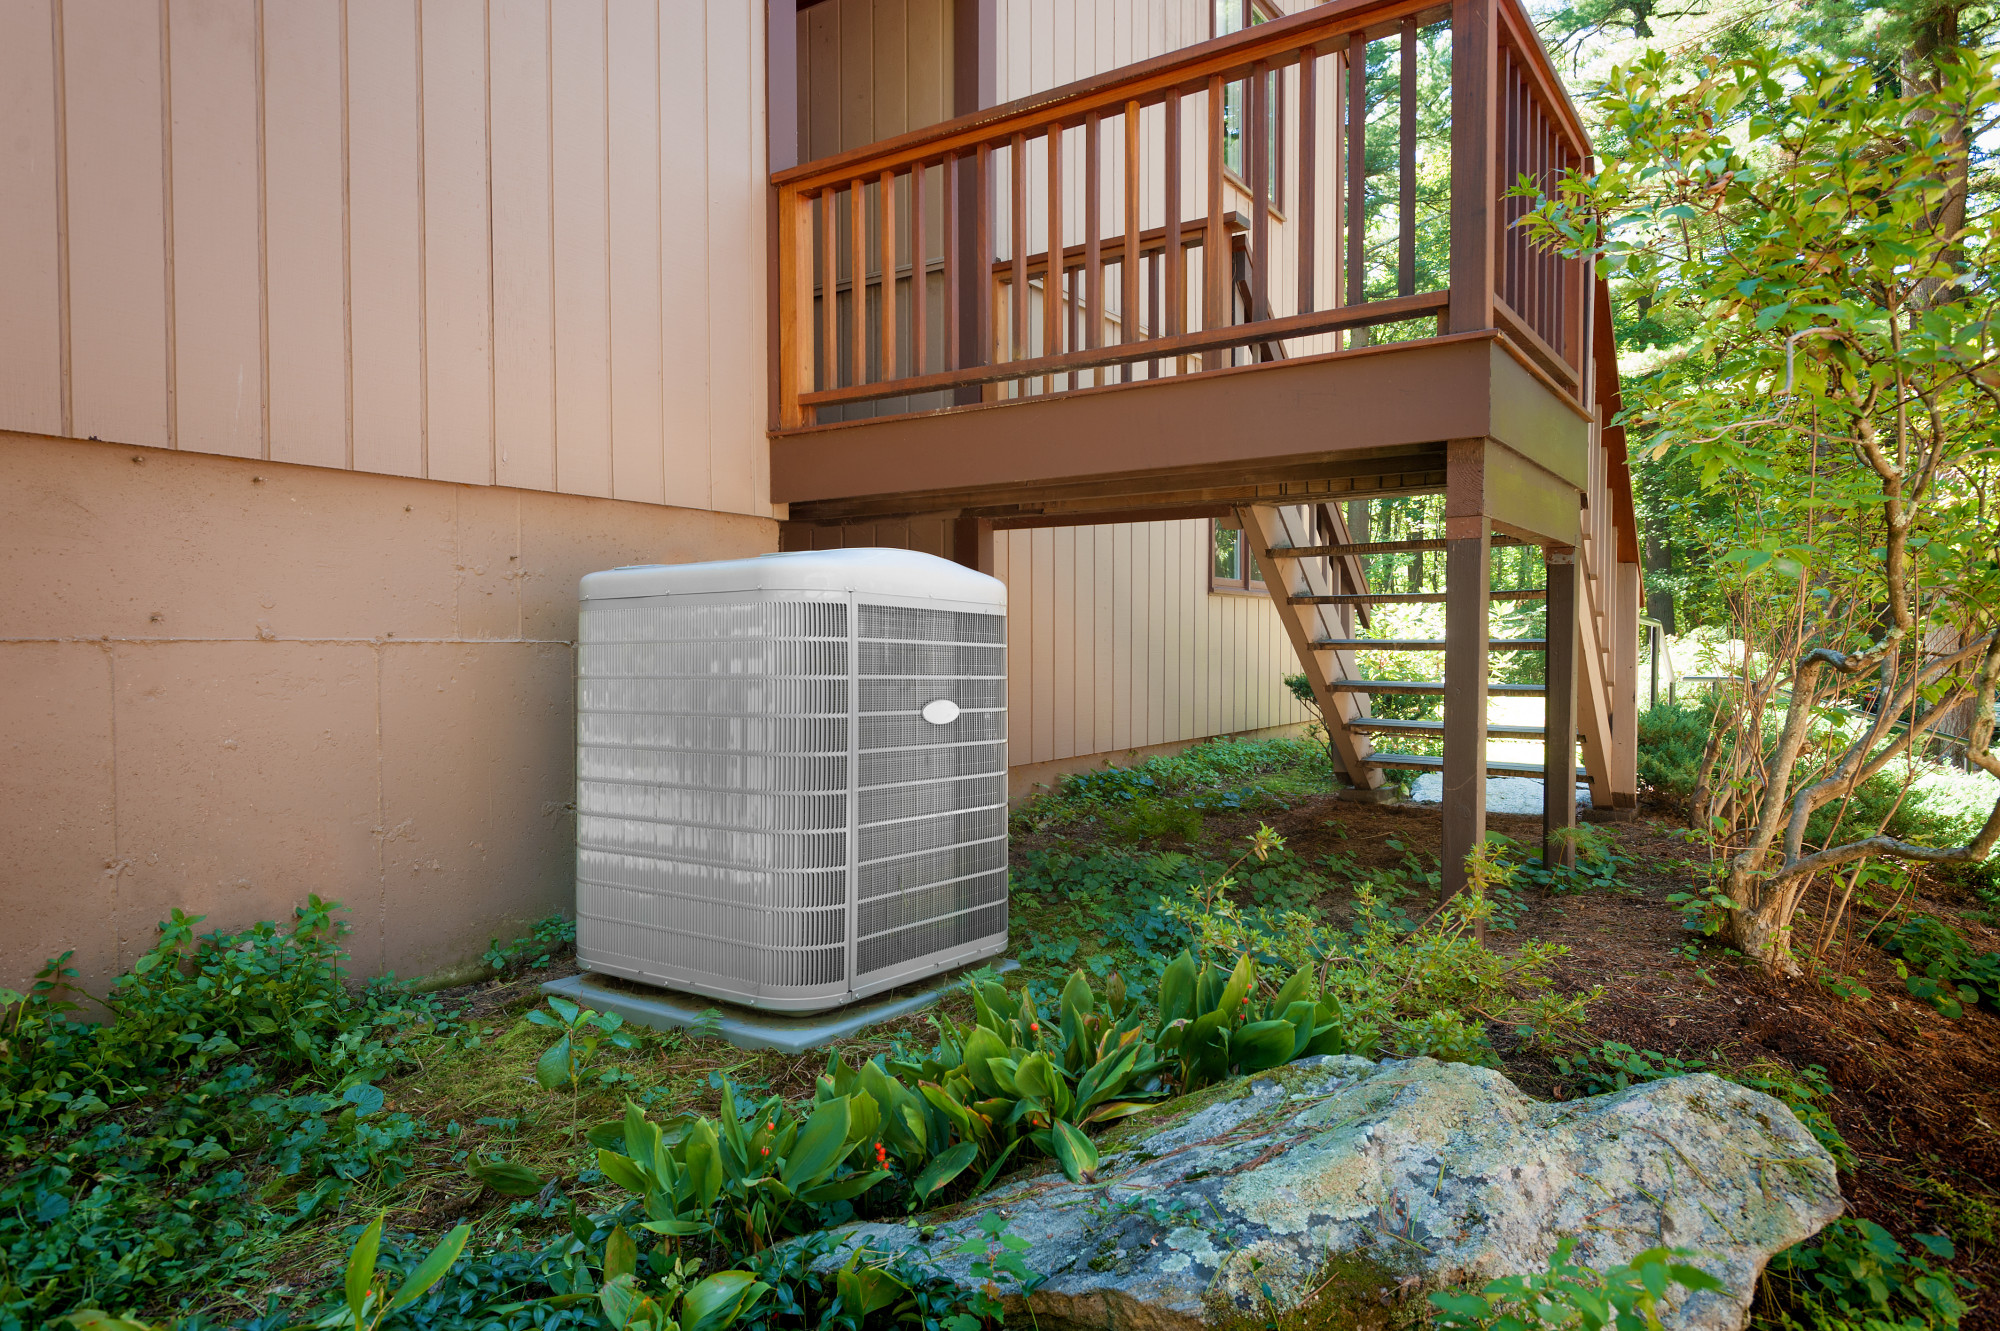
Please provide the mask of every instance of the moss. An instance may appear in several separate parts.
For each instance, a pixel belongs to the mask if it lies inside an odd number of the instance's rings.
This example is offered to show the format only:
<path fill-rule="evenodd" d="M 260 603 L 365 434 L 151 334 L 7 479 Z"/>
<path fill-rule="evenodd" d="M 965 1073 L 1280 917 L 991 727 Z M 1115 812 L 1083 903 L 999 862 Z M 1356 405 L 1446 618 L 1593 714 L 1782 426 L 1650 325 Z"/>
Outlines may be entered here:
<path fill-rule="evenodd" d="M 1104 1134 L 1099 1143 L 1100 1155 L 1129 1148 L 1136 1143 L 1178 1124 L 1213 1105 L 1244 1099 L 1250 1095 L 1252 1077 L 1235 1077 L 1192 1093 L 1154 1105 L 1119 1122 Z"/>
<path fill-rule="evenodd" d="M 1284 1310 L 1274 1309 L 1256 1284 L 1256 1306 L 1246 1309 L 1218 1293 L 1210 1296 L 1205 1323 L 1219 1331 L 1381 1331 L 1410 1326 L 1425 1320 L 1424 1303 L 1408 1299 L 1405 1278 L 1369 1256 L 1353 1253 L 1334 1254 L 1297 1284 L 1312 1294 L 1298 1307 Z"/>

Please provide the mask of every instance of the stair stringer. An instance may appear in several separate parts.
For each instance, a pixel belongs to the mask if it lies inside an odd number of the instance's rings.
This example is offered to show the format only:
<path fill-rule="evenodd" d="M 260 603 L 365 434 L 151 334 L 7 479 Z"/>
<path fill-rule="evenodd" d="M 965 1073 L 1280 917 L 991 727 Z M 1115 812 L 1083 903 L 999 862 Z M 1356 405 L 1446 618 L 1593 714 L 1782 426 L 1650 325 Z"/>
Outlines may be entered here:
<path fill-rule="evenodd" d="M 1381 789 L 1386 783 L 1381 771 L 1365 761 L 1373 751 L 1373 743 L 1350 728 L 1351 722 L 1365 715 L 1365 703 L 1354 694 L 1332 692 L 1328 681 L 1355 674 L 1353 655 L 1345 650 L 1316 648 L 1313 643 L 1344 636 L 1333 616 L 1335 607 L 1291 604 L 1292 595 L 1331 595 L 1331 581 L 1320 560 L 1286 558 L 1278 551 L 1318 543 L 1304 515 L 1307 510 L 1292 506 L 1254 505 L 1240 510 L 1246 528 L 1259 543 L 1255 548 L 1268 552 L 1265 585 L 1326 721 L 1330 745 L 1353 786 L 1366 790 Z"/>

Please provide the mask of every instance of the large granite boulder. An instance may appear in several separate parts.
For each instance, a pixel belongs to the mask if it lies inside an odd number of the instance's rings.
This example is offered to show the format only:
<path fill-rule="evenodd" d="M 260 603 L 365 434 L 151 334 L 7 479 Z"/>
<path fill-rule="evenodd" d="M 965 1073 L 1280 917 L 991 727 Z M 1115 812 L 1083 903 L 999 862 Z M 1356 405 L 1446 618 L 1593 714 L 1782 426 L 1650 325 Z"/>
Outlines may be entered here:
<path fill-rule="evenodd" d="M 1325 1057 L 1224 1084 L 1134 1117 L 1102 1143 L 1103 1165 L 1093 1183 L 1073 1184 L 1056 1172 L 1015 1179 L 968 1204 L 906 1225 L 862 1224 L 843 1231 L 846 1242 L 932 1253 L 939 1272 L 969 1285 L 971 1257 L 951 1253 L 990 1211 L 1007 1217 L 1010 1233 L 1030 1242 L 1025 1264 L 1047 1280 L 1024 1297 L 1016 1284 L 1000 1283 L 1010 1313 L 1031 1310 L 1039 1326 L 1144 1329 L 1266 1323 L 1267 1315 L 1309 1308 L 1312 1325 L 1378 1325 L 1401 1319 L 1391 1309 L 1430 1290 L 1542 1269 L 1560 1236 L 1576 1236 L 1578 1260 L 1602 1269 L 1658 1244 L 1693 1249 L 1726 1291 L 1681 1297 L 1665 1319 L 1673 1328 L 1741 1328 L 1765 1261 L 1824 1226 L 1842 1210 L 1833 1161 L 1781 1102 L 1707 1074 L 1673 1078 L 1590 1099 L 1550 1105 L 1528 1098 L 1498 1072 L 1460 1064 Z"/>

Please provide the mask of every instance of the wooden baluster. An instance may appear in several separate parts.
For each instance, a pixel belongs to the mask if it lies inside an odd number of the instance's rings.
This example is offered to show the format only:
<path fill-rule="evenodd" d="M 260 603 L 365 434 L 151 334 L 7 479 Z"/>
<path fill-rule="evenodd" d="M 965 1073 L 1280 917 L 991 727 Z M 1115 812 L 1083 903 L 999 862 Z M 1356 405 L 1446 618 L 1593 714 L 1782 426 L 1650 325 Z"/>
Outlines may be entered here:
<path fill-rule="evenodd" d="M 1203 330 L 1214 330 L 1227 324 L 1231 262 L 1223 209 L 1225 164 L 1224 81 L 1218 74 L 1208 79 L 1208 136 L 1207 218 L 1203 250 L 1204 287 Z M 1203 369 L 1214 370 L 1228 363 L 1229 352 L 1210 351 L 1203 354 Z"/>
<path fill-rule="evenodd" d="M 1011 140 L 1010 176 L 1011 201 L 1010 222 L 1010 245 L 1012 261 L 1011 320 L 1011 360 L 1025 359 L 1028 352 L 1027 208 L 1026 178 L 1027 158 L 1025 133 L 1017 132 Z M 1027 386 L 1016 381 L 1016 394 Z"/>
<path fill-rule="evenodd" d="M 1140 341 L 1140 189 L 1141 119 L 1139 102 L 1132 100 L 1126 103 L 1124 113 L 1124 238 L 1121 265 L 1121 343 Z M 1129 361 L 1121 367 L 1120 380 L 1130 383 L 1135 377 L 1135 364 Z"/>
<path fill-rule="evenodd" d="M 911 373 L 919 377 L 926 373 L 927 347 L 928 261 L 925 220 L 927 164 L 920 162 L 914 165 L 911 174 L 911 226 L 912 300 L 910 331 L 912 348 Z"/>
<path fill-rule="evenodd" d="M 1301 52 L 1299 62 L 1299 195 L 1296 206 L 1298 218 L 1298 313 L 1311 313 L 1316 309 L 1315 274 L 1316 246 L 1317 163 L 1316 48 L 1308 46 Z"/>
<path fill-rule="evenodd" d="M 960 348 L 978 355 L 974 365 L 990 364 L 997 345 L 994 340 L 993 264 L 994 252 L 991 218 L 992 149 L 989 143 L 977 146 L 975 156 L 974 215 L 973 324 L 984 344 L 982 348 Z"/>
<path fill-rule="evenodd" d="M 1556 332 L 1555 279 L 1555 253 L 1547 246 L 1538 246 L 1538 330 L 1546 342 L 1557 343 L 1560 335 Z M 1554 128 L 1545 108 L 1538 104 L 1540 156 L 1536 176 L 1540 194 L 1546 196 L 1552 185 L 1552 167 L 1555 153 Z M 1524 210 L 1532 201 L 1524 201 Z"/>
<path fill-rule="evenodd" d="M 1269 212 L 1271 195 L 1269 137 L 1267 132 L 1269 81 L 1267 61 L 1253 62 L 1246 98 L 1245 152 L 1251 178 L 1253 205 L 1250 238 L 1250 307 L 1246 314 L 1251 323 L 1269 318 L 1267 274 L 1269 251 Z"/>
<path fill-rule="evenodd" d="M 838 350 L 836 232 L 837 218 L 835 189 L 829 185 L 820 192 L 822 299 L 821 315 L 822 329 L 822 388 L 840 387 L 840 365 Z"/>
<path fill-rule="evenodd" d="M 1149 256 L 1148 277 L 1148 292 L 1149 308 L 1146 329 L 1148 338 L 1158 338 L 1161 326 L 1161 272 L 1168 253 L 1163 251 Z M 1147 379 L 1157 379 L 1160 375 L 1160 360 L 1155 356 L 1147 361 Z"/>
<path fill-rule="evenodd" d="M 1408 296 L 1416 291 L 1416 165 L 1417 115 L 1417 19 L 1410 15 L 1402 21 L 1400 58 L 1399 199 L 1398 295 Z"/>
<path fill-rule="evenodd" d="M 1065 269 L 1063 247 L 1063 190 L 1062 157 L 1063 128 L 1058 124 L 1050 127 L 1046 137 L 1048 174 L 1046 266 L 1044 274 L 1043 305 L 1044 332 L 1042 350 L 1045 355 L 1058 355 L 1063 349 L 1062 287 Z M 1044 381 L 1045 391 L 1055 391 L 1057 376 L 1047 376 Z"/>
<path fill-rule="evenodd" d="M 1083 329 L 1085 349 L 1098 349 L 1102 344 L 1102 294 L 1100 193 L 1101 175 L 1100 114 L 1093 110 L 1087 114 L 1084 125 L 1085 144 L 1084 185 L 1084 252 Z M 1102 371 L 1090 371 L 1092 387 L 1103 381 Z"/>
<path fill-rule="evenodd" d="M 1164 165 L 1164 272 L 1165 333 L 1173 336 L 1184 331 L 1186 252 L 1181 236 L 1182 170 L 1181 93 L 1172 89 L 1165 98 Z M 1185 359 L 1176 356 L 1173 360 L 1174 374 L 1185 372 Z"/>
<path fill-rule="evenodd" d="M 1351 306 L 1366 303 L 1365 239 L 1366 235 L 1366 173 L 1365 134 L 1367 114 L 1367 43 L 1359 32 L 1350 37 L 1347 50 L 1346 135 L 1347 194 L 1346 217 L 1346 281 L 1345 304 Z M 1353 330 L 1352 344 L 1357 347 L 1369 345 L 1369 331 L 1364 328 Z"/>
<path fill-rule="evenodd" d="M 850 181 L 850 354 L 851 382 L 856 385 L 868 382 L 866 360 L 866 299 L 867 277 L 865 243 L 865 182 L 858 178 Z"/>
<path fill-rule="evenodd" d="M 882 381 L 898 379 L 897 316 L 897 222 L 895 173 L 886 169 L 880 176 L 880 257 L 881 269 L 880 366 Z"/>
<path fill-rule="evenodd" d="M 1520 157 L 1520 87 L 1517 70 L 1509 52 L 1503 51 L 1501 88 L 1498 100 L 1501 165 L 1497 189 L 1505 191 L 1518 176 Z M 1511 199 L 1501 204 L 1502 246 L 1498 283 L 1502 299 L 1517 309 L 1520 298 L 1518 235 L 1512 225 L 1515 205 Z"/>
<path fill-rule="evenodd" d="M 941 181 L 944 211 L 944 287 L 942 307 L 944 326 L 944 369 L 951 370 L 962 368 L 960 355 L 961 285 L 960 231 L 962 223 L 960 201 L 959 157 L 948 153 L 942 165 Z"/>

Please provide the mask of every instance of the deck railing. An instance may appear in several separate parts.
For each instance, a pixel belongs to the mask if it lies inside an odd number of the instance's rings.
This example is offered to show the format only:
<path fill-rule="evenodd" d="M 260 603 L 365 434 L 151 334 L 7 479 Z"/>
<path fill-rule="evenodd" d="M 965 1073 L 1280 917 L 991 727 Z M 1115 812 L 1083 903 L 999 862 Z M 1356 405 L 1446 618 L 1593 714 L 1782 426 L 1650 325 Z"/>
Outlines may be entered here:
<path fill-rule="evenodd" d="M 881 409 L 907 410 L 1217 370 L 1227 365 L 1496 327 L 1562 391 L 1583 399 L 1590 309 L 1581 265 L 1536 248 L 1515 224 L 1527 205 L 1507 192 L 1523 177 L 1543 184 L 1587 155 L 1587 140 L 1517 0 L 1336 0 L 1237 34 L 776 174 L 780 429 Z"/>

